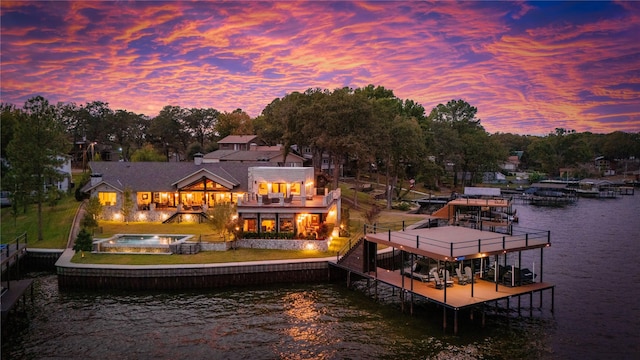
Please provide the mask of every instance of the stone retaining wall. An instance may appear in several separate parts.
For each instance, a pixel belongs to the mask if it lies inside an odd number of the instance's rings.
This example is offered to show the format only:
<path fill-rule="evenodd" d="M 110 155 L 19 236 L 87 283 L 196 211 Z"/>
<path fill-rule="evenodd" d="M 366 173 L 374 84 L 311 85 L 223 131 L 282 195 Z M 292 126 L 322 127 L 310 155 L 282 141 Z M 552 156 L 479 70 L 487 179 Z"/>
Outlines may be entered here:
<path fill-rule="evenodd" d="M 226 251 L 235 248 L 264 249 L 287 250 L 314 250 L 323 252 L 328 250 L 328 240 L 296 240 L 274 239 L 242 239 L 240 240 L 225 242 L 215 242 L 211 243 L 205 242 L 201 242 L 201 249 L 204 251 Z"/>

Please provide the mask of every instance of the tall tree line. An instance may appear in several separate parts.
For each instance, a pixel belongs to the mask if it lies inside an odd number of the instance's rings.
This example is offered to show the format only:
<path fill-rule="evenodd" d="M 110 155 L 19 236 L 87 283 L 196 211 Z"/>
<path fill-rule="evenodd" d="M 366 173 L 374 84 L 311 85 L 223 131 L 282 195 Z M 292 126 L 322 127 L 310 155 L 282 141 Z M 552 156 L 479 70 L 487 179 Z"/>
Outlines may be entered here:
<path fill-rule="evenodd" d="M 66 138 L 68 148 L 83 143 L 85 155 L 89 155 L 87 146 L 93 146 L 90 161 L 99 159 L 96 147 L 109 147 L 124 161 L 174 161 L 189 160 L 196 152 L 205 153 L 217 149 L 217 141 L 229 135 L 256 134 L 270 145 L 283 144 L 285 157 L 294 149 L 309 148 L 313 153 L 314 168 L 321 169 L 324 154 L 331 163 L 333 187 L 337 187 L 341 164 L 349 168 L 358 185 L 362 174 L 374 168 L 384 176 L 388 207 L 392 198 L 408 187 L 409 178 L 437 189 L 447 180 L 456 187 L 478 183 L 483 172 L 499 170 L 499 164 L 515 151 L 524 151 L 521 161 L 523 169 L 545 172 L 551 177 L 560 175 L 560 169 L 591 162 L 597 156 L 613 159 L 640 158 L 640 134 L 619 132 L 607 134 L 580 133 L 559 127 L 545 136 L 520 135 L 507 133 L 488 134 L 477 117 L 477 108 L 460 99 L 437 105 L 427 114 L 424 107 L 411 99 L 400 99 L 389 89 L 379 86 L 370 85 L 361 88 L 315 89 L 291 93 L 275 99 L 265 107 L 259 116 L 252 118 L 240 109 L 229 112 L 221 112 L 213 108 L 185 108 L 167 104 L 155 118 L 123 110 L 112 110 L 106 102 L 95 101 L 82 105 L 71 103 L 51 105 L 42 97 L 31 98 L 21 109 L 9 104 L 2 104 L 2 157 L 10 163 L 17 162 L 20 154 L 9 152 L 11 141 L 19 142 L 18 130 L 25 117 L 31 119 L 42 114 L 60 129 Z M 32 145 L 36 138 L 23 140 L 24 146 Z M 3 180 L 8 169 L 3 161 Z M 9 182 L 3 181 L 3 188 L 7 188 Z"/>

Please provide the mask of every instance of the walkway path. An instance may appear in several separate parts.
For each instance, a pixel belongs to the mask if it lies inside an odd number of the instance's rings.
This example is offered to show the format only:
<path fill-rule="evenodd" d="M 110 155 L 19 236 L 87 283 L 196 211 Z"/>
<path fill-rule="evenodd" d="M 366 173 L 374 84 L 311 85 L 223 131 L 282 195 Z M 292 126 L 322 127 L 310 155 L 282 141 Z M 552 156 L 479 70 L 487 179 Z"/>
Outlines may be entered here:
<path fill-rule="evenodd" d="M 69 236 L 66 248 L 72 248 L 79 233 L 82 227 L 81 224 L 83 218 L 84 218 L 86 211 L 86 206 L 87 200 L 84 200 L 78 207 L 75 214 L 69 235 Z"/>

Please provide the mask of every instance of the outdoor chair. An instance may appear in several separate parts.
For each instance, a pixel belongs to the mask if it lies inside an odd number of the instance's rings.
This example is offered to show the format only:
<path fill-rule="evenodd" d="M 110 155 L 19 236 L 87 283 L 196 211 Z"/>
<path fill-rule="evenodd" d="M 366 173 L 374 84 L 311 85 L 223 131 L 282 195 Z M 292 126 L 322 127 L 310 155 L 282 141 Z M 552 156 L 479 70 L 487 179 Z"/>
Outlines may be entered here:
<path fill-rule="evenodd" d="M 293 196 L 291 195 L 289 196 L 284 198 L 284 203 L 292 203 L 292 200 Z"/>
<path fill-rule="evenodd" d="M 467 283 L 467 279 L 465 275 L 463 275 L 458 267 L 455 268 L 455 269 L 458 280 L 459 285 L 466 285 Z"/>
<path fill-rule="evenodd" d="M 472 267 L 466 266 L 464 269 L 464 275 L 468 283 L 474 282 L 473 281 L 473 274 L 471 268 Z"/>
<path fill-rule="evenodd" d="M 444 274 L 444 280 L 446 284 L 447 287 L 450 287 L 454 285 L 454 281 L 451 279 L 449 270 L 445 270 Z"/>
<path fill-rule="evenodd" d="M 431 276 L 433 277 L 434 281 L 434 285 L 436 289 L 443 289 L 444 287 L 444 283 L 440 278 L 437 272 L 434 268 L 434 271 L 432 271 Z"/>

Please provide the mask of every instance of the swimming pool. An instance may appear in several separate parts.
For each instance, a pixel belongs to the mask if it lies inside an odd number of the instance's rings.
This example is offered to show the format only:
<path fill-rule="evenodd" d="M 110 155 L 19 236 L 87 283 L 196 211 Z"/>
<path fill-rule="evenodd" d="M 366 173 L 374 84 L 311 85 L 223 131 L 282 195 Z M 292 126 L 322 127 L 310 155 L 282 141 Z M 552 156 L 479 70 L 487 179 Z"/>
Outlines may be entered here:
<path fill-rule="evenodd" d="M 165 234 L 118 234 L 110 238 L 94 240 L 93 245 L 94 252 L 103 253 L 146 253 L 169 254 L 173 252 L 171 249 L 172 247 L 183 243 L 193 237 L 193 235 Z"/>

